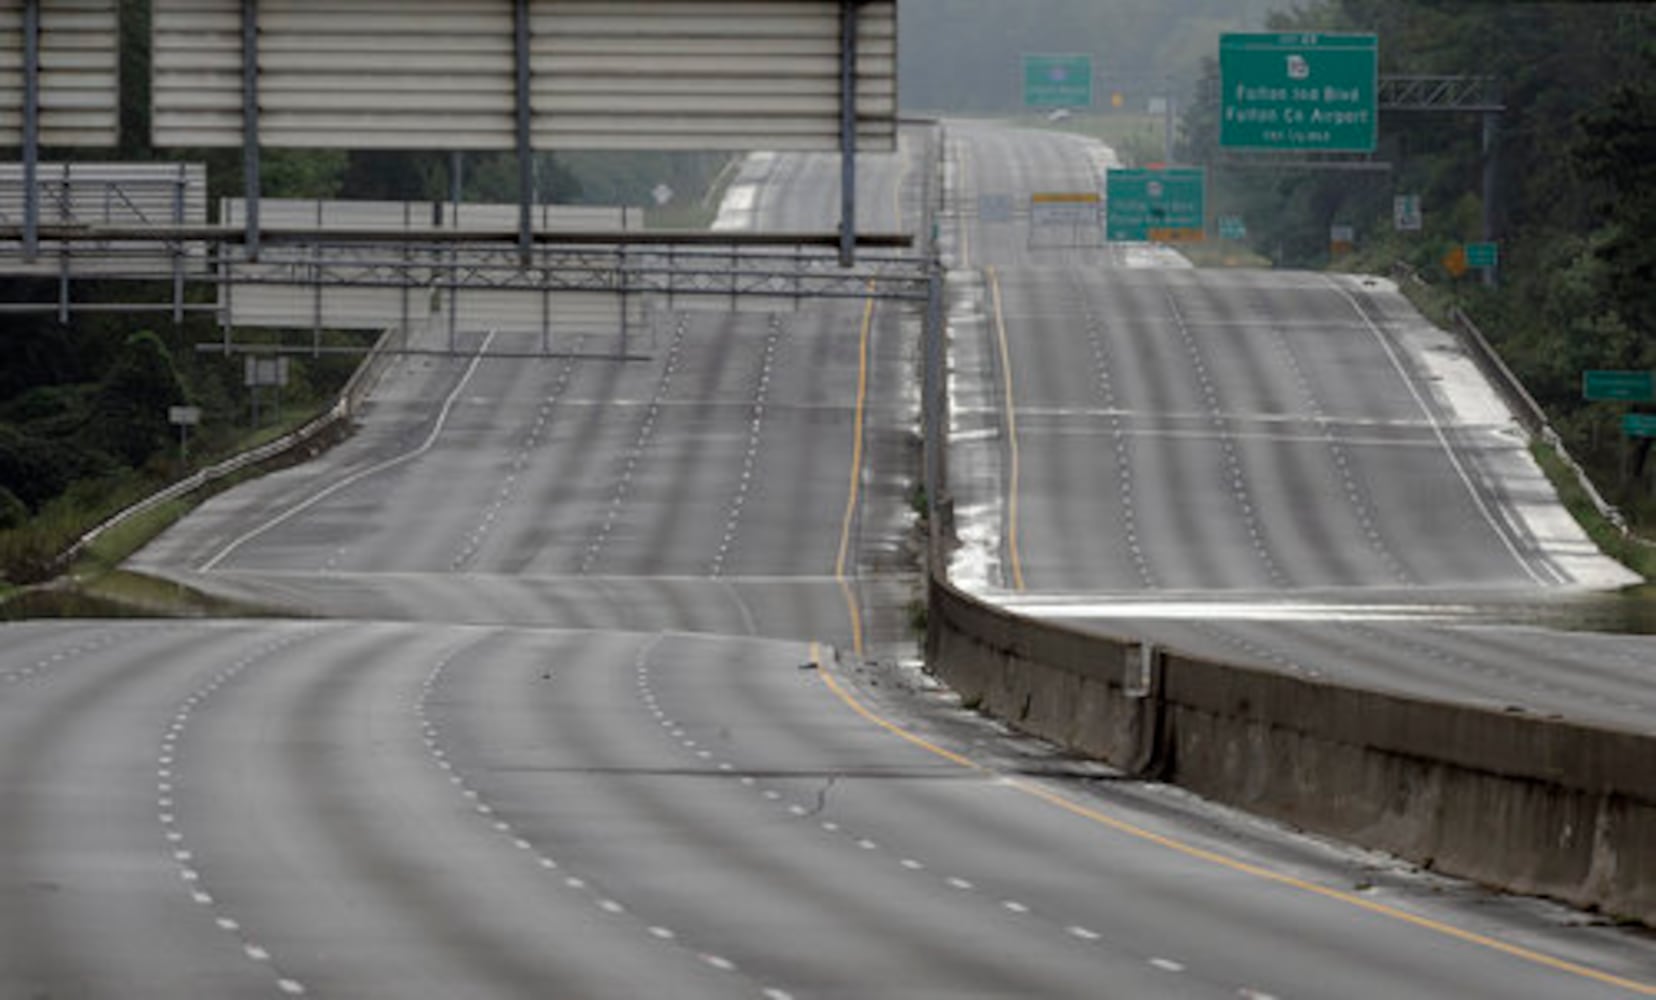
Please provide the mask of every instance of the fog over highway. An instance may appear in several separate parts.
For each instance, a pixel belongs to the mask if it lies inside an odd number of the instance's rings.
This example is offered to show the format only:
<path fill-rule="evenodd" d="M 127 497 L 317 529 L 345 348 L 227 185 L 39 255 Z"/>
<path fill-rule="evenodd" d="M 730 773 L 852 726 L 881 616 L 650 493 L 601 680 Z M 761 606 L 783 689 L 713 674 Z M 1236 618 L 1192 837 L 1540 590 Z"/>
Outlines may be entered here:
<path fill-rule="evenodd" d="M 405 357 L 380 381 L 355 435 L 322 457 L 216 496 L 138 555 L 133 568 L 285 612 L 230 621 L 38 622 L 7 626 L 0 667 L 0 997 L 1276 997 L 1604 997 L 1656 994 L 1656 946 L 1648 936 L 1543 902 L 1506 898 L 1205 804 L 1174 788 L 1125 780 L 976 717 L 916 669 L 907 604 L 921 592 L 910 492 L 918 466 L 920 315 L 909 305 L 844 300 L 773 313 L 686 309 L 653 317 L 644 361 L 491 359 L 497 338 L 472 330 L 465 358 Z M 1114 246 L 1031 249 L 1023 228 L 974 218 L 978 195 L 1095 189 L 1102 150 L 1073 137 L 948 122 L 943 144 L 956 580 L 996 602 L 1175 645 L 1388 687 L 1652 729 L 1647 644 L 1499 627 L 1470 610 L 1568 595 L 1623 579 L 1563 521 L 1509 426 L 1449 349 L 1387 284 L 1319 275 L 1193 271 L 1163 253 Z M 838 216 L 836 156 L 751 156 L 735 179 L 725 219 L 763 229 L 828 229 Z M 861 209 L 868 229 L 919 228 L 927 129 L 911 128 L 898 155 L 863 157 Z"/>

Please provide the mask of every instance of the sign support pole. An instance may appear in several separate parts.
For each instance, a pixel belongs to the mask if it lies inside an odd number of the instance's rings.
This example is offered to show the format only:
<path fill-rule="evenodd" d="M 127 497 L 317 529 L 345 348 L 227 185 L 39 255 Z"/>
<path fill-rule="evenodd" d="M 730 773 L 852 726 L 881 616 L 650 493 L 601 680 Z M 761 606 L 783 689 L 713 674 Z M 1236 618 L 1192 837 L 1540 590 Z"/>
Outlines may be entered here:
<path fill-rule="evenodd" d="M 1174 79 L 1170 78 L 1166 81 L 1166 95 L 1164 99 L 1164 156 L 1163 161 L 1165 165 L 1170 167 L 1175 163 L 1174 150 L 1175 106 L 1177 90 Z"/>
<path fill-rule="evenodd" d="M 526 267 L 531 263 L 533 246 L 533 218 L 532 209 L 534 162 L 531 144 L 530 40 L 528 0 L 515 0 L 515 29 L 514 33 L 516 82 L 515 101 L 516 123 L 516 151 L 518 162 L 519 200 L 519 251 L 521 264 Z"/>
<path fill-rule="evenodd" d="M 923 451 L 924 467 L 923 480 L 927 504 L 927 515 L 933 539 L 939 527 L 938 514 L 943 479 L 942 464 L 945 443 L 942 431 L 943 409 L 943 346 L 945 339 L 942 294 L 943 282 L 940 263 L 934 256 L 928 263 L 926 315 L 923 326 Z M 928 549 L 928 555 L 935 555 L 935 549 Z"/>
<path fill-rule="evenodd" d="M 1483 160 L 1482 183 L 1482 233 L 1484 242 L 1494 242 L 1495 215 L 1494 208 L 1498 178 L 1498 132 L 1500 116 L 1498 112 L 1485 112 L 1482 117 L 1482 150 Z M 1493 287 L 1497 284 L 1497 267 L 1491 266 L 1483 270 L 1483 280 L 1486 286 Z"/>
<path fill-rule="evenodd" d="M 242 0 L 243 140 L 243 157 L 245 196 L 245 231 L 244 246 L 247 259 L 254 262 L 258 259 L 260 242 L 260 188 L 258 25 L 258 0 Z"/>
<path fill-rule="evenodd" d="M 24 220 L 24 259 L 32 263 L 38 254 L 40 205 L 37 181 L 39 149 L 39 0 L 25 0 L 23 12 L 23 82 L 22 133 Z"/>
<path fill-rule="evenodd" d="M 178 238 L 173 245 L 173 322 L 176 327 L 183 324 L 184 317 L 184 293 L 185 289 L 184 266 L 184 241 Z M 172 221 L 175 226 L 183 227 L 187 186 L 186 166 L 180 163 L 173 187 Z"/>
<path fill-rule="evenodd" d="M 855 266 L 856 216 L 856 118 L 857 0 L 840 0 L 841 30 L 840 63 L 841 116 L 840 121 L 841 183 L 840 263 L 843 268 Z"/>

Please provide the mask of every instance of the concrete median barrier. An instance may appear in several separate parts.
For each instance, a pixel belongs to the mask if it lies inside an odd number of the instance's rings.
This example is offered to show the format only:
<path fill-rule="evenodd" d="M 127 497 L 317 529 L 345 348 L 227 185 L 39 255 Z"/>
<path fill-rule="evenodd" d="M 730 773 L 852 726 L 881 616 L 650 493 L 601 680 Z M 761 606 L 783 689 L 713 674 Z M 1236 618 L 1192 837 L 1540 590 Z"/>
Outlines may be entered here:
<path fill-rule="evenodd" d="M 1545 896 L 1656 926 L 1656 737 L 1348 687 L 1161 651 L 1146 653 L 1134 643 L 1014 615 L 932 580 L 927 661 L 967 703 L 1018 728 L 1139 775 L 1171 781 L 1211 799 L 1507 891 Z"/>

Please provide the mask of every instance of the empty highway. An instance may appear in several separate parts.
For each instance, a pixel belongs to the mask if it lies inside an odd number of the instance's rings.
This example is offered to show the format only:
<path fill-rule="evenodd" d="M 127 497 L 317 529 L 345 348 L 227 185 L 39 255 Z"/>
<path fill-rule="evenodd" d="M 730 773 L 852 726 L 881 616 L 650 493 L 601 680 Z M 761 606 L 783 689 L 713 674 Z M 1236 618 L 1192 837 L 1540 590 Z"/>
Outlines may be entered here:
<path fill-rule="evenodd" d="M 470 332 L 465 358 L 401 360 L 378 386 L 359 434 L 321 458 L 216 497 L 141 554 L 139 569 L 286 609 L 287 617 L 228 621 L 30 623 L 7 626 L 0 668 L 0 996 L 35 997 L 1167 997 L 1603 997 L 1656 994 L 1656 949 L 1647 937 L 1561 908 L 1493 895 L 1204 804 L 1174 789 L 1125 781 L 978 719 L 912 669 L 904 604 L 916 592 L 908 493 L 916 463 L 918 315 L 905 305 L 851 301 L 781 313 L 667 312 L 654 322 L 648 362 L 491 359 L 489 331 Z M 1300 361 L 1295 372 L 1221 374 L 1202 324 L 1299 318 L 1373 344 L 1385 302 L 1319 278 L 1209 278 L 1177 271 L 1111 270 L 1138 257 L 1117 247 L 1061 252 L 1053 267 L 1018 241 L 951 231 L 956 441 L 951 472 L 966 529 L 988 524 L 960 564 L 998 596 L 1068 595 L 1068 607 L 1123 589 L 1378 586 L 1567 587 L 1576 565 L 1501 515 L 1491 496 L 1439 481 L 1455 458 L 1476 485 L 1485 474 L 1443 412 L 1414 410 L 1406 379 L 1349 400 L 1320 381 L 1344 370 L 1301 327 L 1234 338 Z M 753 159 L 738 179 L 762 228 L 827 227 L 836 216 L 833 157 Z M 1362 429 L 1442 496 L 1437 540 L 1483 531 L 1457 554 L 1406 541 L 1414 522 L 1392 505 L 1424 486 L 1373 493 L 1366 448 L 1345 431 L 1374 411 L 1398 425 Z M 949 132 L 956 183 L 980 184 L 1002 155 L 1081 176 L 1072 146 L 977 128 Z M 917 222 L 919 130 L 899 156 L 868 158 L 863 208 L 875 228 Z M 1365 513 L 1380 541 L 1324 554 L 1315 539 L 1361 527 Z M 1327 514 L 1277 509 L 1290 492 L 1334 489 Z M 1096 324 L 1113 384 L 1101 401 L 1088 329 Z M 1197 527 L 1163 489 L 1202 494 Z M 1156 330 L 1155 355 L 1129 350 L 1139 322 Z M 1334 453 L 1346 454 L 1360 502 L 1346 497 Z M 1130 497 L 1140 558 L 1122 529 Z"/>
<path fill-rule="evenodd" d="M 1002 130 L 963 124 L 950 129 L 954 269 L 951 479 L 961 545 L 954 558 L 956 582 L 1018 610 L 1224 659 L 1394 691 L 1585 720 L 1640 732 L 1656 730 L 1656 644 L 1648 639 L 1495 627 L 1495 619 L 1556 620 L 1592 589 L 1626 585 L 1636 578 L 1598 553 L 1561 507 L 1530 457 L 1520 429 L 1453 339 L 1421 318 L 1388 280 L 1298 272 L 1195 270 L 1170 253 L 1030 229 L 1024 220 L 983 221 L 975 210 L 986 195 L 1025 204 L 1033 193 L 1095 191 L 1103 147 L 1056 133 Z"/>

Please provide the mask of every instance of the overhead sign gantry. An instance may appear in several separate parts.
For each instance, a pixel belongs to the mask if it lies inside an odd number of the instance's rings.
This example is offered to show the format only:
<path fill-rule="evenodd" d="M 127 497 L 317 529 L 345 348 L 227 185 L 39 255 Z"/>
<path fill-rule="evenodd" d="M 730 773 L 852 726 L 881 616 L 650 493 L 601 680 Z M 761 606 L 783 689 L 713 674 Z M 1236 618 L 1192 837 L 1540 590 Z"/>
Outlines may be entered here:
<path fill-rule="evenodd" d="M 40 147 L 113 147 L 117 144 L 119 111 L 118 0 L 86 0 L 48 5 L 39 0 L 0 0 L 0 145 L 20 148 L 25 192 L 34 192 Z M 25 194 L 22 245 L 24 258 L 33 260 L 38 250 L 39 199 Z"/>
<path fill-rule="evenodd" d="M 567 0 L 247 0 L 153 0 L 153 127 L 156 146 L 242 147 L 248 166 L 247 243 L 257 252 L 257 155 L 260 147 L 516 151 L 524 197 L 519 249 L 530 248 L 527 199 L 534 152 L 579 149 L 840 151 L 844 156 L 841 254 L 849 261 L 855 240 L 855 152 L 893 150 L 896 142 L 896 0 L 615 0 L 602 4 Z"/>
<path fill-rule="evenodd" d="M 1220 143 L 1225 148 L 1240 149 L 1371 153 L 1378 136 L 1378 40 L 1374 34 L 1306 33 L 1225 33 L 1220 42 L 1221 105 Z"/>

